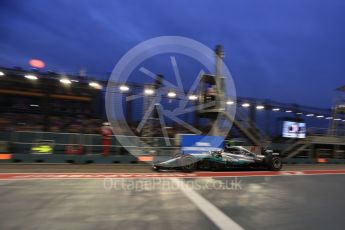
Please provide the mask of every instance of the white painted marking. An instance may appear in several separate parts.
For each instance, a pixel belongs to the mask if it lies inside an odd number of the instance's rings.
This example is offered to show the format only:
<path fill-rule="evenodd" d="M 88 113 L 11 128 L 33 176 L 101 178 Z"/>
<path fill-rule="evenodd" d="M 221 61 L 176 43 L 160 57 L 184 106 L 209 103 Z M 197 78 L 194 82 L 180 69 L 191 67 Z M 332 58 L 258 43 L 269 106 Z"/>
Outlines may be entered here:
<path fill-rule="evenodd" d="M 203 197 L 198 193 L 191 188 L 185 183 L 181 180 L 176 178 L 171 178 L 170 180 L 183 192 L 185 196 L 191 200 L 213 223 L 218 227 L 221 229 L 242 230 L 244 229 L 239 225 L 236 222 L 226 215 L 214 205 Z"/>
<path fill-rule="evenodd" d="M 301 171 L 281 171 L 280 174 L 283 175 L 303 175 L 305 174 Z"/>

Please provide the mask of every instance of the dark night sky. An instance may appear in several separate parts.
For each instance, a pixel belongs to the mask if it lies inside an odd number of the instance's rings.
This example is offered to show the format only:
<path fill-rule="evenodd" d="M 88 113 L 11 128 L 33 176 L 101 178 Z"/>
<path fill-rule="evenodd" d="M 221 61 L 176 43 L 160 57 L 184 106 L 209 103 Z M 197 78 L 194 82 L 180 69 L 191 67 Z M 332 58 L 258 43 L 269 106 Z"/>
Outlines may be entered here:
<path fill-rule="evenodd" d="M 226 54 L 225 62 L 229 66 L 236 84 L 238 95 L 272 99 L 278 101 L 296 103 L 320 107 L 330 107 L 335 88 L 345 84 L 345 0 L 245 0 L 237 1 L 191 0 L 187 1 L 181 0 L 168 1 L 136 0 L 117 1 L 113 0 L 56 0 L 52 1 L 40 0 L 23 1 L 19 0 L 0 0 L 0 65 L 6 67 L 19 66 L 27 68 L 29 58 L 38 58 L 45 61 L 48 69 L 69 73 L 76 72 L 82 67 L 86 68 L 88 73 L 95 75 L 111 71 L 118 60 L 131 48 L 140 42 L 153 37 L 167 35 L 185 36 L 199 41 L 212 48 L 217 44 L 223 44 Z"/>

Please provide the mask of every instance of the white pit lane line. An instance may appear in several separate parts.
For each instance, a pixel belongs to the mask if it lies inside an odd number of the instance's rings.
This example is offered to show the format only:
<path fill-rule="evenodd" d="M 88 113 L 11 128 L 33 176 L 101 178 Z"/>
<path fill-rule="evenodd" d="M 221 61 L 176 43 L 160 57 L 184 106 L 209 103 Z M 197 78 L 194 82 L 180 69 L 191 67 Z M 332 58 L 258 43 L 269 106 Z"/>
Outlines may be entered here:
<path fill-rule="evenodd" d="M 226 215 L 214 205 L 203 197 L 198 193 L 191 188 L 187 184 L 183 182 L 183 180 L 175 178 L 170 178 L 170 179 L 180 190 L 188 198 L 205 214 L 217 227 L 221 229 L 241 230 L 245 229 L 238 224 L 236 222 Z"/>

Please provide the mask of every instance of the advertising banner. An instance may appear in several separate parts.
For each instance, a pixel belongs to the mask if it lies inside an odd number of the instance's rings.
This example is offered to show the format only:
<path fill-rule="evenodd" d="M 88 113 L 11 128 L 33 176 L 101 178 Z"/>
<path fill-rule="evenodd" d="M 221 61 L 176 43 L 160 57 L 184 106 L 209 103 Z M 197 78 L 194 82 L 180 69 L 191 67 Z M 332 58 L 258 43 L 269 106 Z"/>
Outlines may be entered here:
<path fill-rule="evenodd" d="M 306 138 L 306 123 L 301 122 L 285 121 L 284 122 L 283 127 L 283 131 L 282 135 L 283 137 L 292 138 Z"/>
<path fill-rule="evenodd" d="M 210 151 L 215 151 L 222 150 L 224 146 L 224 137 L 220 136 L 212 136 L 192 135 L 182 135 L 181 138 L 181 147 L 183 154 L 200 153 L 204 153 Z"/>
<path fill-rule="evenodd" d="M 52 154 L 54 150 L 54 146 L 55 142 L 51 140 L 40 140 L 36 142 L 38 143 L 34 143 L 31 148 L 31 153 L 34 154 Z"/>

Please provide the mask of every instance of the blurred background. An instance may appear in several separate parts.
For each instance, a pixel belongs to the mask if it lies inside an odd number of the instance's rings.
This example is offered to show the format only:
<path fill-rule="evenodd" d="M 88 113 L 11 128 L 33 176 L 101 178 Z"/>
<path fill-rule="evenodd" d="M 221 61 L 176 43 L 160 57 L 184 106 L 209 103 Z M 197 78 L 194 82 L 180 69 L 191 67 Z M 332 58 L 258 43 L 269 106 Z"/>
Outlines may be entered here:
<path fill-rule="evenodd" d="M 61 0 L 50 2 L 40 0 L 22 1 L 2 0 L 0 4 L 0 127 L 4 149 L 11 149 L 15 152 L 18 143 L 23 145 L 47 139 L 42 133 L 67 133 L 96 135 L 98 139 L 90 142 L 68 138 L 59 144 L 66 144 L 101 145 L 101 124 L 107 121 L 104 105 L 105 88 L 111 72 L 119 59 L 130 49 L 141 42 L 154 37 L 169 35 L 183 36 L 194 39 L 213 49 L 217 44 L 221 44 L 225 52 L 224 62 L 230 69 L 234 80 L 238 97 L 236 101 L 226 98 L 227 106 L 237 106 L 237 118 L 245 129 L 258 130 L 274 142 L 291 144 L 292 140 L 283 133 L 287 121 L 301 124 L 306 133 L 322 135 L 338 133 L 344 131 L 343 94 L 345 59 L 343 1 L 334 0 L 331 4 L 322 0 L 290 1 L 277 2 L 269 0 L 261 1 L 247 0 L 239 2 L 233 1 L 179 1 L 165 2 L 152 0 L 148 2 L 134 1 L 75 1 Z M 136 129 L 146 110 L 140 106 L 144 101 L 125 105 L 126 120 L 120 122 L 127 123 L 135 135 L 143 135 Z M 163 74 L 166 79 L 171 79 L 173 72 L 165 56 L 144 63 L 156 74 Z M 183 57 L 179 57 L 183 81 L 188 85 L 195 79 L 199 66 Z M 133 73 L 133 77 L 127 85 L 132 94 L 143 91 L 145 84 L 156 84 L 153 80 L 143 78 L 139 73 Z M 199 119 L 195 113 L 181 118 L 206 132 L 210 128 L 212 121 Z M 166 125 L 169 138 L 176 138 L 176 134 L 190 132 L 185 127 L 168 120 Z M 252 145 L 253 140 L 239 128 L 240 132 L 233 128 L 226 138 L 238 138 L 243 145 Z M 18 139 L 17 132 L 34 132 L 29 140 Z M 122 134 L 121 127 L 115 127 L 113 135 Z M 160 127 L 150 127 L 159 130 L 151 136 L 161 137 Z M 53 138 L 56 144 L 60 142 Z"/>

